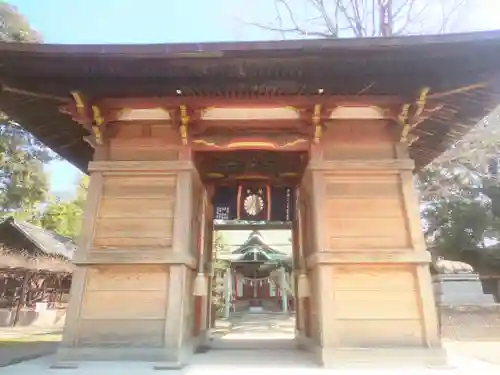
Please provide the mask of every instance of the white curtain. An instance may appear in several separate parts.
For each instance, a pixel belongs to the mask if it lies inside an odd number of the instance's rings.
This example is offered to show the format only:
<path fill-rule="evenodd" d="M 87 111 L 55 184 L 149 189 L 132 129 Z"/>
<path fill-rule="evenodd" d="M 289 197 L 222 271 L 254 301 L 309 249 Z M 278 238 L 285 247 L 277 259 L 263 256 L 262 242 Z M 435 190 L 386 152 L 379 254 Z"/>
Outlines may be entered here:
<path fill-rule="evenodd" d="M 276 286 L 272 280 L 270 278 L 269 280 L 269 291 L 270 297 L 275 297 L 276 295 Z"/>
<path fill-rule="evenodd" d="M 240 278 L 238 278 L 237 281 L 237 295 L 238 297 L 242 297 L 243 295 L 243 280 Z"/>

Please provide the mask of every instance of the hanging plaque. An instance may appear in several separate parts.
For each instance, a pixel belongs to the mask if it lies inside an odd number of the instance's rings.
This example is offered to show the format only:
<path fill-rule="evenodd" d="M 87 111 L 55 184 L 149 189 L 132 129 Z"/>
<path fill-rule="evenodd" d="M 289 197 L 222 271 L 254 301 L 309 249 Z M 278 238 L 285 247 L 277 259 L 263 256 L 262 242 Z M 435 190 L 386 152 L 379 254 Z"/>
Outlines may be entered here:
<path fill-rule="evenodd" d="M 236 204 L 237 200 L 236 193 L 236 188 L 232 187 L 220 186 L 215 189 L 213 200 L 213 218 L 216 220 L 232 220 L 236 219 Z"/>
<path fill-rule="evenodd" d="M 292 220 L 294 209 L 294 189 L 290 187 L 272 187 L 271 192 L 271 212 L 270 219 L 271 221 L 288 222 Z"/>

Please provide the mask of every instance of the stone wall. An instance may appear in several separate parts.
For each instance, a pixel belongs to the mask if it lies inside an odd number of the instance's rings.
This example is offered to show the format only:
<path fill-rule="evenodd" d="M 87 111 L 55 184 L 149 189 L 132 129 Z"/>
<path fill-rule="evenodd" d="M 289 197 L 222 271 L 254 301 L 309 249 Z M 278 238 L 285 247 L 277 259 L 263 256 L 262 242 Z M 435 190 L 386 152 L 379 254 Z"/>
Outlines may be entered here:
<path fill-rule="evenodd" d="M 490 304 L 488 305 L 442 305 L 438 306 L 441 336 L 445 339 L 463 341 L 493 341 L 500 340 L 500 304 Z"/>

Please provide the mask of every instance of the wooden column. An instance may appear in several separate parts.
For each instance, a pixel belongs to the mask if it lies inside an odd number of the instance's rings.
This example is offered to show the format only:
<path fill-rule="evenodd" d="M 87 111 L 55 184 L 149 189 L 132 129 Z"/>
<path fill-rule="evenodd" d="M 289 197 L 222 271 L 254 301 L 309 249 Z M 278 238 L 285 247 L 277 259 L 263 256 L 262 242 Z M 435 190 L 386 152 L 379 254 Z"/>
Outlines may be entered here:
<path fill-rule="evenodd" d="M 190 344 L 193 322 L 190 317 L 194 307 L 194 298 L 192 294 L 193 279 L 196 267 L 191 269 L 185 264 L 171 264 L 170 269 L 170 277 L 168 285 L 168 298 L 166 306 L 165 340 L 168 356 L 165 360 L 175 362 L 182 362 L 182 352 L 185 347 Z M 190 235 L 195 229 L 193 225 L 193 212 L 196 208 L 193 201 L 194 179 L 193 170 L 187 170 L 178 173 L 177 178 L 174 218 L 172 252 L 182 258 L 187 255 L 192 257 L 193 266 L 196 266 L 196 259 L 194 252 L 196 238 Z"/>
<path fill-rule="evenodd" d="M 207 285 L 208 289 L 206 302 L 207 306 L 206 322 L 207 333 L 210 333 L 210 331 L 215 322 L 213 314 L 213 308 L 212 293 L 215 274 L 214 273 L 213 264 L 215 255 L 213 251 L 214 240 L 213 215 L 213 207 L 212 203 L 214 191 L 213 187 L 211 186 L 207 188 L 208 201 L 207 199 L 205 239 L 206 248 L 205 252 L 206 256 L 206 272 L 208 280 Z"/>
<path fill-rule="evenodd" d="M 197 234 L 196 239 L 197 258 L 198 268 L 201 261 L 202 271 L 205 277 L 207 290 L 205 296 L 195 296 L 194 299 L 194 322 L 195 326 L 194 330 L 194 334 L 197 338 L 198 344 L 203 344 L 210 326 L 209 322 L 210 316 L 209 311 L 209 307 L 211 291 L 211 266 L 210 262 L 211 252 L 210 250 L 211 246 L 212 235 L 210 227 L 210 192 L 205 192 L 203 186 L 199 185 L 199 189 L 196 190 L 200 197 L 200 205 L 195 210 L 195 226 L 194 230 Z M 203 194 L 207 194 L 206 200 L 203 200 Z"/>
<path fill-rule="evenodd" d="M 314 245 L 312 242 L 313 238 L 314 224 L 310 216 L 311 208 L 310 174 L 305 174 L 300 186 L 300 196 L 298 214 L 298 219 L 300 220 L 298 233 L 299 237 L 298 241 L 301 249 L 299 262 L 304 270 L 307 264 L 306 260 L 308 256 L 314 252 Z M 313 325 L 313 306 L 312 302 L 314 295 L 314 286 L 310 277 L 310 273 L 308 270 L 307 275 L 310 288 L 310 296 L 303 298 L 299 301 L 301 311 L 300 316 L 300 320 L 301 336 L 309 341 L 316 341 L 318 337 L 313 337 L 312 327 Z"/>
<path fill-rule="evenodd" d="M 293 282 L 295 301 L 294 300 L 295 308 L 295 326 L 296 334 L 297 338 L 301 339 L 304 333 L 303 305 L 298 296 L 298 278 L 300 271 L 301 260 L 303 261 L 300 256 L 301 236 L 299 232 L 301 229 L 298 222 L 298 218 L 300 214 L 300 201 L 296 198 L 296 213 L 293 220 L 292 225 L 292 255 L 293 257 L 294 271 L 292 275 L 294 279 L 294 284 Z M 277 295 L 277 292 L 274 293 Z"/>
<path fill-rule="evenodd" d="M 16 326 L 19 320 L 21 311 L 24 306 L 25 308 L 26 302 L 26 300 L 29 289 L 29 283 L 33 273 L 32 271 L 26 271 L 24 274 L 23 279 L 23 283 L 22 283 L 18 302 L 17 303 L 15 313 L 12 322 L 12 326 Z"/>
<path fill-rule="evenodd" d="M 312 213 L 310 221 L 314 229 L 313 251 L 307 256 L 307 267 L 311 276 L 313 333 L 319 346 L 318 352 L 325 366 L 346 360 L 358 361 L 358 351 L 348 348 L 370 348 L 363 352 L 363 360 L 408 362 L 441 360 L 443 352 L 428 349 L 440 346 L 429 268 L 430 257 L 425 248 L 420 227 L 418 204 L 411 180 L 413 163 L 393 138 L 384 122 L 366 121 L 362 122 L 339 122 L 331 126 L 321 148 L 313 148 L 304 183 L 310 184 Z"/>

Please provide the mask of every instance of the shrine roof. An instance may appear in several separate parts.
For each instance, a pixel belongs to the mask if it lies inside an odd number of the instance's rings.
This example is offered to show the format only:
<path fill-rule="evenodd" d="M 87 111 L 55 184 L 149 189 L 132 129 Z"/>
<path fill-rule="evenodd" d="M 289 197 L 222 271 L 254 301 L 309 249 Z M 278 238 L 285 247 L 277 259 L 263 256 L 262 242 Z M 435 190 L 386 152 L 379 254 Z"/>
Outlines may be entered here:
<path fill-rule="evenodd" d="M 222 255 L 219 257 L 222 259 L 226 259 L 233 262 L 254 262 L 256 257 L 260 261 L 278 261 L 291 259 L 291 255 L 277 250 L 266 244 L 261 234 L 258 230 L 253 230 L 242 245 L 232 251 L 228 254 Z"/>
<path fill-rule="evenodd" d="M 121 97 L 170 97 L 180 90 L 187 101 L 198 98 L 302 96 L 317 97 L 319 88 L 326 95 L 366 95 L 373 96 L 396 95 L 407 100 L 414 100 L 422 87 L 430 86 L 429 101 L 439 109 L 418 126 L 419 139 L 411 145 L 410 152 L 418 168 L 425 166 L 464 135 L 500 103 L 500 31 L 448 35 L 355 39 L 335 39 L 261 42 L 146 45 L 63 45 L 0 43 L 0 109 L 63 157 L 85 171 L 93 149 L 82 139 L 88 132 L 73 122 L 70 116 L 59 111 L 59 106 L 71 100 L 70 91 L 80 91 L 90 98 Z"/>
<path fill-rule="evenodd" d="M 71 272 L 72 267 L 70 262 L 77 247 L 70 238 L 58 235 L 57 233 L 44 229 L 23 221 L 17 221 L 10 217 L 0 222 L 0 243 L 1 247 L 0 258 L 0 268 L 35 268 L 48 271 L 59 272 Z"/>
<path fill-rule="evenodd" d="M 286 255 L 279 251 L 274 249 L 266 244 L 262 236 L 259 231 L 253 231 L 249 236 L 245 242 L 239 247 L 231 252 L 233 254 L 244 254 L 250 251 L 259 250 L 265 253 L 272 255 Z"/>

